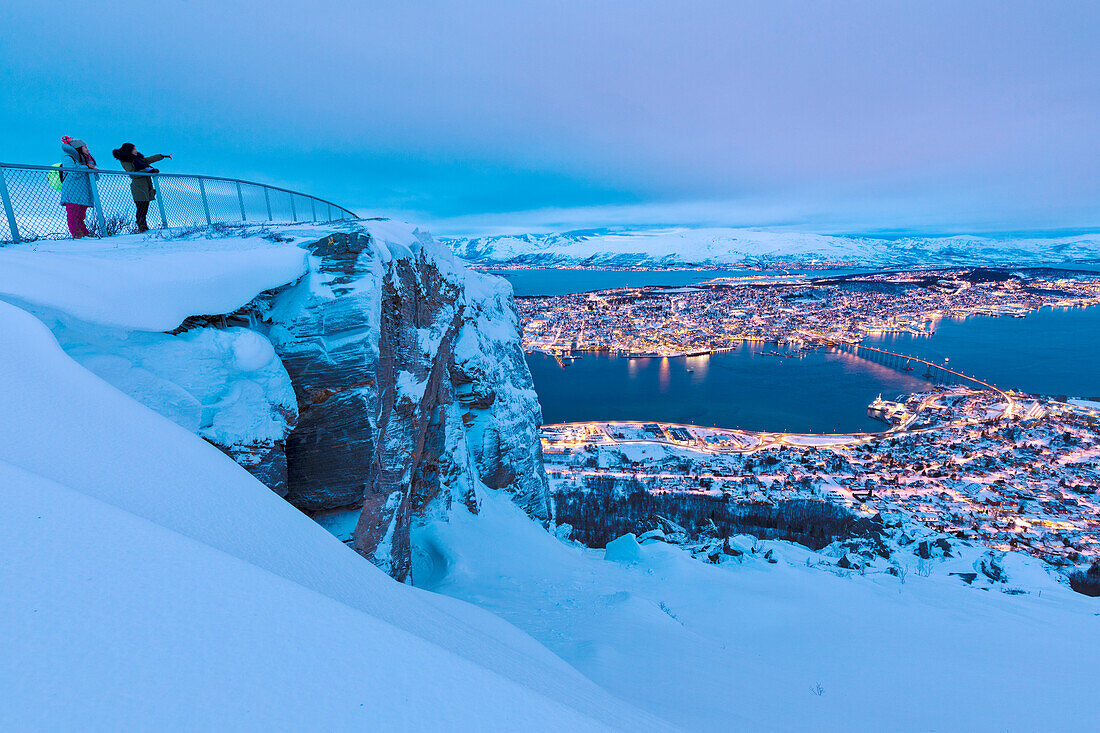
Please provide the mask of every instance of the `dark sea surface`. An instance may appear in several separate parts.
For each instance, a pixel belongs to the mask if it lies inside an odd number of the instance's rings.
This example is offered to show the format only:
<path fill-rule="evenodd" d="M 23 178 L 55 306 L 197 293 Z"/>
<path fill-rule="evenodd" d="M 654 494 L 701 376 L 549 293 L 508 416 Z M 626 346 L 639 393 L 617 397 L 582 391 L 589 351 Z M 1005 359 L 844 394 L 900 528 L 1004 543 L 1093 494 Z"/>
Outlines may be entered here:
<path fill-rule="evenodd" d="M 744 429 L 798 432 L 843 432 L 884 430 L 886 425 L 867 416 L 867 405 L 880 394 L 891 399 L 900 394 L 925 389 L 930 383 L 911 373 L 907 374 L 854 356 L 822 350 L 795 359 L 768 354 L 778 350 L 774 344 L 746 343 L 731 351 L 697 357 L 647 358 L 586 354 L 563 368 L 551 356 L 535 352 L 527 356 L 546 423 L 598 420 L 652 420 Z"/>

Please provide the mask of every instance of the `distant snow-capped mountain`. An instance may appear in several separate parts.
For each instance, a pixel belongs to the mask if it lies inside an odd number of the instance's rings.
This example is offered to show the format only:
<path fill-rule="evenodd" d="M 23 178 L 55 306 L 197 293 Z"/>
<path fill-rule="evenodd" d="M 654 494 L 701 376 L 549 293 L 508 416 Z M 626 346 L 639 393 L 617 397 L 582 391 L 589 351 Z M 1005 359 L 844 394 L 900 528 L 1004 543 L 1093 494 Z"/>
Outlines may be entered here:
<path fill-rule="evenodd" d="M 588 229 L 560 233 L 489 236 L 474 238 L 442 238 L 461 259 L 486 264 L 649 266 L 694 264 L 711 266 L 777 264 L 853 264 L 875 266 L 916 266 L 994 264 L 1047 264 L 1100 261 L 1100 233 L 1054 238 L 995 238 L 971 236 L 883 238 L 839 236 L 729 228 L 666 228 L 662 229 Z"/>

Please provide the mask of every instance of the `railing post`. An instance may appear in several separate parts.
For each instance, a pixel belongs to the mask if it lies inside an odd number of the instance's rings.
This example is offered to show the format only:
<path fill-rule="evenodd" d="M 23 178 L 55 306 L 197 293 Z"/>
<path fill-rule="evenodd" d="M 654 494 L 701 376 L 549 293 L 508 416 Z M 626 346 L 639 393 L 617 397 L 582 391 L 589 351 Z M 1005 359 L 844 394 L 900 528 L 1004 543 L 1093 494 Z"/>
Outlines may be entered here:
<path fill-rule="evenodd" d="M 208 226 L 212 225 L 212 224 L 204 182 L 203 177 L 198 178 L 199 183 L 203 207 L 206 220 Z"/>
<path fill-rule="evenodd" d="M 310 200 L 311 208 L 312 221 L 315 222 L 317 221 L 315 201 L 311 196 Z"/>
<path fill-rule="evenodd" d="M 161 196 L 161 191 L 159 187 L 159 178 L 154 174 L 151 178 L 155 193 L 155 198 L 157 202 L 162 226 L 162 228 L 167 228 L 167 224 L 164 206 Z"/>
<path fill-rule="evenodd" d="M 20 243 L 21 240 L 14 213 L 5 178 L 4 169 L 0 168 L 0 197 L 3 203 L 13 243 Z"/>
<path fill-rule="evenodd" d="M 297 218 L 296 207 L 294 201 L 294 194 L 290 192 L 290 201 L 292 213 L 292 221 L 296 224 L 298 220 Z"/>
<path fill-rule="evenodd" d="M 269 188 L 265 185 L 263 189 L 264 190 L 265 200 L 267 212 L 267 217 L 269 222 L 273 221 L 271 205 L 270 201 Z"/>
<path fill-rule="evenodd" d="M 90 171 L 87 175 L 90 189 L 97 222 L 97 235 L 102 238 L 106 235 L 106 223 L 102 208 L 97 181 L 97 174 Z"/>
<path fill-rule="evenodd" d="M 246 222 L 247 218 L 244 204 L 242 191 L 240 182 L 236 181 L 236 186 L 242 222 Z"/>

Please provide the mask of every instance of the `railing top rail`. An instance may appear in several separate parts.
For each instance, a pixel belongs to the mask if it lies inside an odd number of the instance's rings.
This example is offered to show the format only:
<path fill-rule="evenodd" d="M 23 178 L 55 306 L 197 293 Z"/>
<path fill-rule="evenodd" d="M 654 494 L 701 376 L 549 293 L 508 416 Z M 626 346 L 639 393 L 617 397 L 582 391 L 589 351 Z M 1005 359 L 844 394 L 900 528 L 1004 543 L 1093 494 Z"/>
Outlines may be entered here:
<path fill-rule="evenodd" d="M 269 184 L 249 180 L 196 174 L 174 173 L 149 173 L 145 172 L 104 169 L 97 168 L 93 170 L 99 174 L 126 176 L 138 176 L 164 178 L 184 178 L 231 182 L 262 187 L 267 189 L 304 197 L 333 207 L 350 215 L 356 219 L 360 218 L 357 214 L 333 202 L 315 196 Z M 0 162 L 0 168 L 11 169 L 72 172 L 79 173 L 86 173 L 90 170 L 86 167 L 58 166 L 49 166 L 25 164 L 14 164 Z"/>

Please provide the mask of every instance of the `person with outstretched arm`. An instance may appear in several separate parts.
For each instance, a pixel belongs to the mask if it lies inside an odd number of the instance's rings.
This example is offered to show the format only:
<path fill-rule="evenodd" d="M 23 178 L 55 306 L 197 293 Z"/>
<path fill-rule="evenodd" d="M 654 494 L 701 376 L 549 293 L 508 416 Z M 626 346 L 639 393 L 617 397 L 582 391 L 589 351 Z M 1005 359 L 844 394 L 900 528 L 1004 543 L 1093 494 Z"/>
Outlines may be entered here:
<path fill-rule="evenodd" d="M 149 228 L 147 224 L 147 214 L 150 203 L 155 199 L 156 191 L 150 176 L 131 176 L 131 190 L 136 209 L 136 217 L 138 232 L 146 232 Z M 112 151 L 114 157 L 119 160 L 124 170 L 135 172 L 155 173 L 160 172 L 151 165 L 164 159 L 172 159 L 170 154 L 156 154 L 147 158 L 137 151 L 133 143 L 125 143 L 119 148 Z"/>
<path fill-rule="evenodd" d="M 85 223 L 86 210 L 93 205 L 90 177 L 90 173 L 66 171 L 61 181 L 61 202 L 66 210 L 67 225 L 72 237 L 76 239 L 92 235 Z M 62 137 L 62 151 L 68 157 L 64 162 L 64 168 L 74 168 L 93 171 L 97 169 L 96 162 L 90 153 L 85 142 L 66 135 Z"/>

